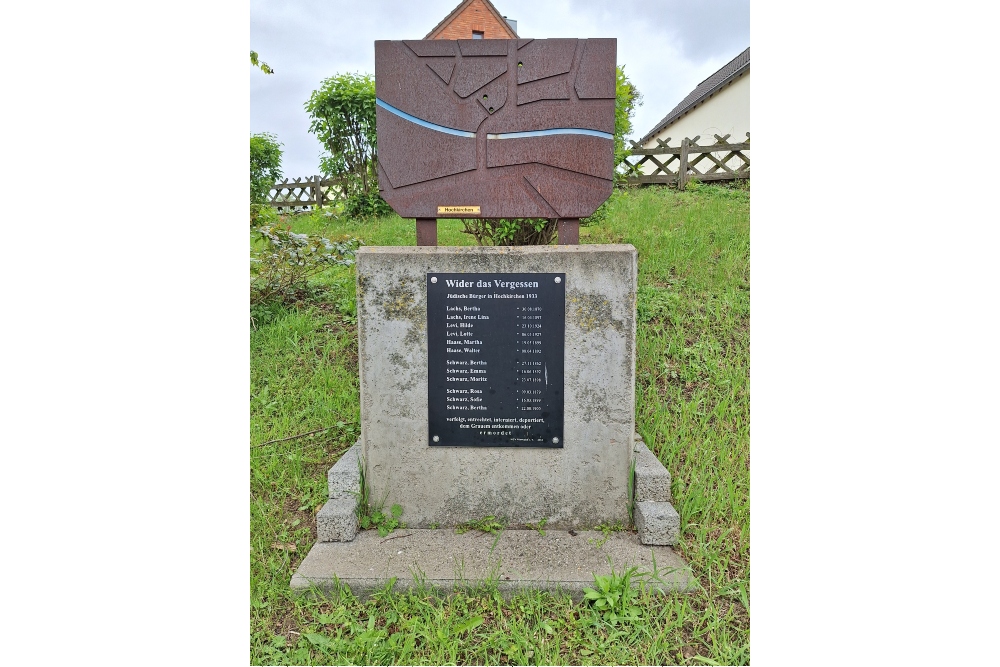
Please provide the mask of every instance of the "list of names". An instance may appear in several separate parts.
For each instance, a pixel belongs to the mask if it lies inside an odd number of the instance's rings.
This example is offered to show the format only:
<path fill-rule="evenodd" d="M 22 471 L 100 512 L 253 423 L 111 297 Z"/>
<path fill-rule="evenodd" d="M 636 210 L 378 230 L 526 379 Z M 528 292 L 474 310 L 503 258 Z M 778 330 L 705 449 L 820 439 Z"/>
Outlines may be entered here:
<path fill-rule="evenodd" d="M 427 278 L 428 382 L 428 437 L 430 446 L 470 446 L 563 447 L 563 375 L 565 319 L 565 274 L 462 274 L 428 273 Z"/>

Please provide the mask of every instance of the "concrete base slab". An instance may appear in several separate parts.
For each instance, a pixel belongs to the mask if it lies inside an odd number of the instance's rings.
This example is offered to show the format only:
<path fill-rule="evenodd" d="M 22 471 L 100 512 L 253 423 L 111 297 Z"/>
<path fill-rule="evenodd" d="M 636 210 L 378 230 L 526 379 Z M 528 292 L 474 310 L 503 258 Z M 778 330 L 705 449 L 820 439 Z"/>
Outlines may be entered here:
<path fill-rule="evenodd" d="M 594 586 L 593 574 L 610 574 L 609 556 L 617 573 L 634 565 L 642 572 L 654 572 L 654 560 L 659 579 L 645 578 L 648 584 L 663 591 L 689 591 L 698 586 L 685 561 L 669 547 L 641 545 L 635 533 L 613 533 L 606 539 L 599 531 L 580 531 L 574 536 L 567 531 L 547 530 L 544 536 L 533 530 L 507 530 L 499 536 L 474 532 L 459 535 L 452 529 L 401 529 L 384 538 L 372 530 L 359 532 L 353 541 L 316 543 L 291 579 L 291 589 L 301 592 L 336 593 L 339 582 L 348 585 L 355 596 L 366 598 L 395 576 L 394 590 L 416 587 L 417 579 L 446 593 L 457 588 L 495 579 L 502 594 L 510 595 L 524 588 L 566 592 L 579 601 L 585 588 Z"/>

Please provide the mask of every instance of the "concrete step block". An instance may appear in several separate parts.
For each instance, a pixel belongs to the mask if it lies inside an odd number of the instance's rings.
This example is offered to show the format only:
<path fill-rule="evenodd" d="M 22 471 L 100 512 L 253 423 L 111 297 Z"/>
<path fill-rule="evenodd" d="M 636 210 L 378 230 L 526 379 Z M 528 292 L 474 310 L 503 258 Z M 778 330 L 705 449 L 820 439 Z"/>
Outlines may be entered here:
<path fill-rule="evenodd" d="M 360 440 L 347 450 L 328 472 L 328 484 L 329 498 L 333 499 L 346 495 L 352 495 L 356 497 L 360 492 L 360 477 L 359 460 L 361 449 Z"/>
<path fill-rule="evenodd" d="M 345 494 L 339 497 L 328 500 L 316 515 L 317 524 L 318 542 L 348 542 L 353 540 L 357 534 L 358 522 L 356 511 L 358 497 L 353 495 Z"/>
<path fill-rule="evenodd" d="M 556 593 L 569 593 L 577 602 L 583 598 L 585 588 L 594 586 L 594 574 L 605 575 L 633 566 L 650 573 L 655 562 L 659 578 L 632 578 L 633 586 L 646 585 L 664 591 L 696 592 L 699 586 L 687 563 L 669 547 L 642 545 L 634 532 L 616 532 L 608 536 L 598 531 L 566 531 L 546 529 L 544 536 L 535 530 L 506 530 L 496 537 L 472 531 L 460 535 L 450 529 L 398 529 L 385 539 L 374 530 L 361 531 L 351 543 L 315 543 L 291 580 L 291 590 L 304 595 L 318 594 L 336 600 L 343 584 L 349 586 L 353 594 L 363 600 L 395 578 L 394 591 L 415 590 L 428 585 L 441 595 L 481 583 L 494 584 L 502 595 L 509 597 L 525 590 L 547 590 Z"/>
<path fill-rule="evenodd" d="M 634 507 L 634 520 L 639 536 L 640 542 L 645 545 L 671 546 L 676 544 L 679 538 L 680 526 L 680 516 L 669 502 L 659 502 L 647 501 L 645 502 L 637 502 Z"/>
<path fill-rule="evenodd" d="M 634 502 L 671 502 L 671 478 L 670 474 L 658 459 L 640 439 L 634 443 L 635 472 L 634 489 Z"/>

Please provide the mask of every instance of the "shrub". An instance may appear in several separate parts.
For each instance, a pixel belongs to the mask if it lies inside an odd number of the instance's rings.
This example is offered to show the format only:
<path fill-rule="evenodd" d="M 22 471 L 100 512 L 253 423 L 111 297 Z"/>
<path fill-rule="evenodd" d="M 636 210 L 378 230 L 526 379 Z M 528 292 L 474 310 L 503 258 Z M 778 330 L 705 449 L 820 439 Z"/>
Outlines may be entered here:
<path fill-rule="evenodd" d="M 267 221 L 261 219 L 263 214 L 265 219 L 268 207 L 268 197 L 270 190 L 275 183 L 282 178 L 281 164 L 282 152 L 281 145 L 274 134 L 266 133 L 251 134 L 250 141 L 250 188 L 251 224 L 260 224 Z"/>
<path fill-rule="evenodd" d="M 287 229 L 264 225 L 257 230 L 267 246 L 262 250 L 251 253 L 251 306 L 274 301 L 289 303 L 299 300 L 309 291 L 309 279 L 332 266 L 341 265 L 348 266 L 353 264 L 354 253 L 361 242 L 357 239 L 346 237 L 334 242 L 320 236 L 294 233 Z"/>
<path fill-rule="evenodd" d="M 321 158 L 321 170 L 328 176 L 345 179 L 346 201 L 345 213 L 354 217 L 370 217 L 388 214 L 392 210 L 381 197 L 377 188 L 376 112 L 374 79 L 370 74 L 337 74 L 322 81 L 320 88 L 314 91 L 305 105 L 311 120 L 309 129 L 321 142 L 325 151 Z"/>
<path fill-rule="evenodd" d="M 501 219 L 463 219 L 463 232 L 473 236 L 478 245 L 507 245 L 511 246 L 534 245 L 548 245 L 555 240 L 557 233 L 557 219 L 534 218 L 524 219 Z M 615 189 L 607 200 L 601 204 L 591 216 L 580 220 L 581 227 L 601 223 L 606 219 L 611 206 L 622 194 L 619 189 Z"/>
<path fill-rule="evenodd" d="M 258 227 L 266 225 L 273 225 L 279 222 L 280 217 L 276 209 L 269 204 L 257 204 L 251 203 L 251 211 L 250 216 L 251 227 Z"/>
<path fill-rule="evenodd" d="M 619 66 L 616 69 L 616 94 L 614 144 L 614 165 L 621 165 L 630 152 L 625 143 L 625 137 L 633 131 L 632 120 L 636 107 L 641 106 L 643 102 L 642 95 L 624 73 L 623 67 Z M 621 183 L 626 176 L 616 168 L 615 173 L 616 182 Z"/>
<path fill-rule="evenodd" d="M 344 214 L 353 218 L 369 218 L 386 216 L 393 213 L 393 209 L 385 201 L 375 189 L 366 194 L 362 192 L 348 193 L 344 206 Z"/>
<path fill-rule="evenodd" d="M 512 246 L 529 245 L 548 245 L 555 237 L 557 230 L 556 221 L 542 218 L 522 219 L 489 219 L 468 218 L 463 220 L 463 232 L 472 235 L 479 245 L 508 245 Z"/>

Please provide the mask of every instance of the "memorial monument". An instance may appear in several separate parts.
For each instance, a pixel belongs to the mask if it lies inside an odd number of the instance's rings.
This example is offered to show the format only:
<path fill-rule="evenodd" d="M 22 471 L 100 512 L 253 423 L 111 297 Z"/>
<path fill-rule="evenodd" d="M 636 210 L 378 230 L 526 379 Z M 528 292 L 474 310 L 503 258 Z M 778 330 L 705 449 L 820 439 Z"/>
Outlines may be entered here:
<path fill-rule="evenodd" d="M 637 253 L 631 245 L 579 245 L 579 218 L 589 216 L 612 190 L 616 41 L 612 39 L 377 41 L 375 45 L 379 190 L 399 215 L 416 219 L 417 247 L 363 247 L 356 253 L 361 411 L 361 440 L 329 471 L 330 500 L 316 517 L 320 539 L 291 582 L 293 587 L 330 586 L 335 578 L 367 591 L 402 567 L 419 570 L 436 583 L 448 583 L 447 568 L 460 560 L 472 569 L 461 576 L 482 577 L 491 572 L 514 587 L 549 585 L 577 592 L 592 582 L 591 572 L 607 570 L 606 555 L 588 533 L 597 526 L 628 525 L 632 517 L 639 534 L 623 533 L 606 548 L 622 563 L 676 567 L 683 563 L 665 546 L 676 542 L 680 520 L 670 503 L 670 477 L 634 432 Z M 436 218 L 558 218 L 559 246 L 437 247 Z M 360 544 L 355 513 L 362 473 L 370 497 L 403 508 L 406 540 Z M 499 519 L 510 528 L 492 545 L 455 533 L 454 528 L 486 517 Z M 536 555 L 573 566 L 551 571 Z M 686 576 L 674 573 L 670 586 L 685 587 Z"/>

